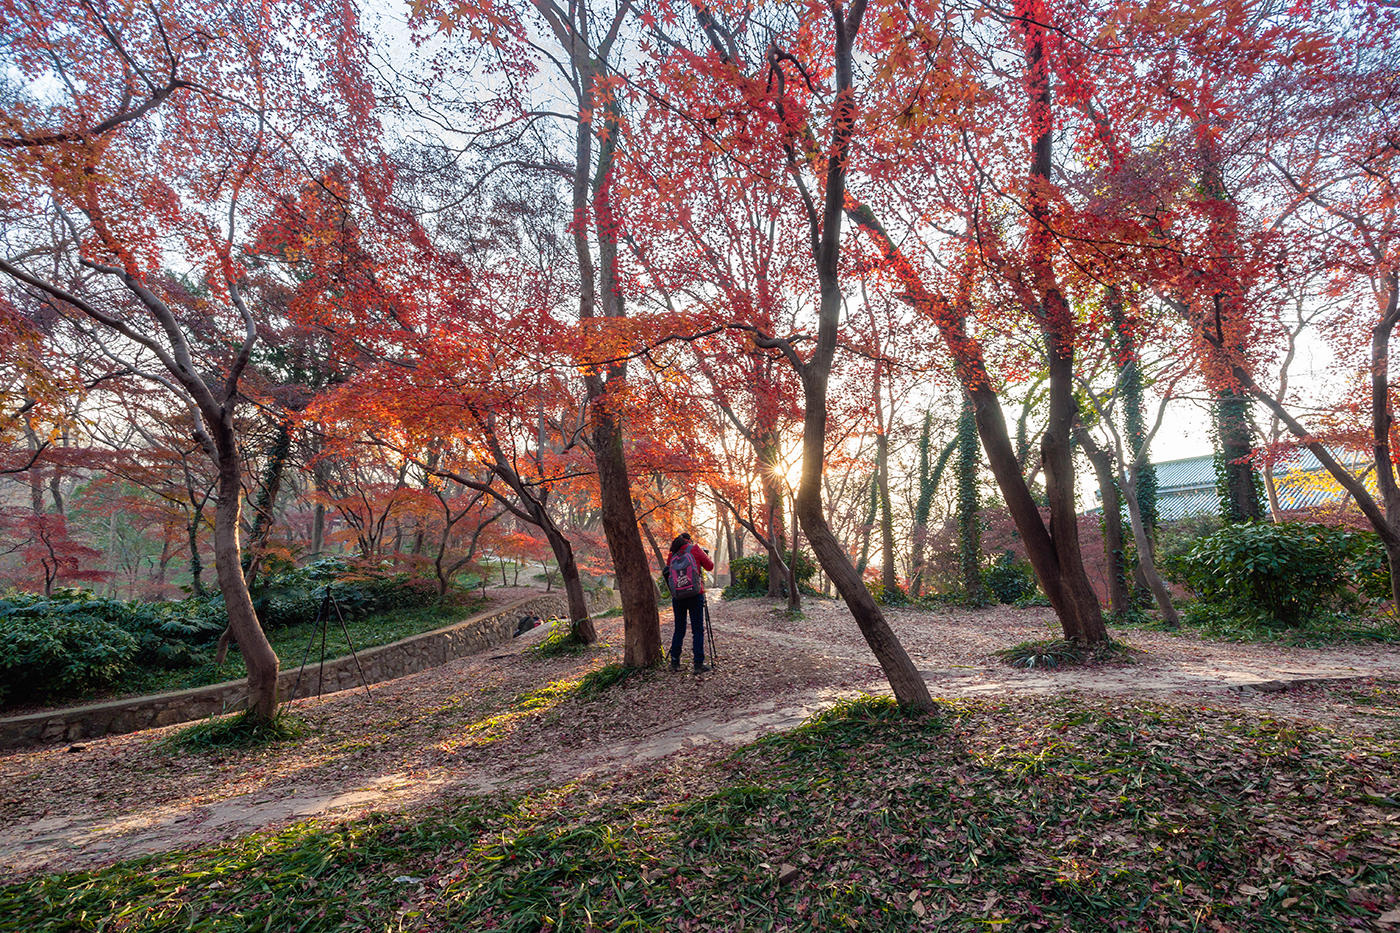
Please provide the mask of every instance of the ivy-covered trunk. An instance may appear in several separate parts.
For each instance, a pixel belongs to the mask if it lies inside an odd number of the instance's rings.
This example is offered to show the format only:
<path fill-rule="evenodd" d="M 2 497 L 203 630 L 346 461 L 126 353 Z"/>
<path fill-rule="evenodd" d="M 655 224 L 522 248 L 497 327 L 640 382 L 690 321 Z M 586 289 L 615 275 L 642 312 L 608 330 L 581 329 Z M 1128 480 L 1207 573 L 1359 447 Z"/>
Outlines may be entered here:
<path fill-rule="evenodd" d="M 977 487 L 980 449 L 974 412 L 970 400 L 965 396 L 957 430 L 957 459 L 956 464 L 958 500 L 957 515 L 959 538 L 960 569 L 966 601 L 976 604 L 986 601 L 981 572 L 981 531 L 978 491 Z"/>

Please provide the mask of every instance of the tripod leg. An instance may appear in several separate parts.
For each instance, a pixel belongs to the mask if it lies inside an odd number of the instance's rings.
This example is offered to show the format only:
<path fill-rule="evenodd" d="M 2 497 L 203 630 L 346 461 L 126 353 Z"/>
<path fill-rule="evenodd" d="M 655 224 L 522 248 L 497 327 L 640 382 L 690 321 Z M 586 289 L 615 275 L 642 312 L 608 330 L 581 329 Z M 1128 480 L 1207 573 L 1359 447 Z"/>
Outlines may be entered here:
<path fill-rule="evenodd" d="M 321 697 L 323 689 L 324 671 L 326 656 L 327 632 L 329 616 L 328 612 L 323 615 L 321 629 L 321 653 L 318 671 L 318 679 L 317 698 Z M 328 583 L 323 599 L 328 606 L 331 599 L 330 587 Z"/>
<path fill-rule="evenodd" d="M 705 624 L 709 645 L 710 663 L 712 667 L 716 666 L 717 659 L 715 654 L 712 622 L 711 621 L 707 597 L 704 601 Z"/>
<path fill-rule="evenodd" d="M 297 698 L 299 687 L 306 663 L 309 658 L 309 654 L 316 637 L 316 623 L 323 621 L 327 608 L 327 598 L 329 594 L 329 589 L 318 610 L 298 672 L 293 688 L 288 698 L 289 701 Z"/>
<path fill-rule="evenodd" d="M 352 641 L 347 625 L 338 603 L 331 595 L 331 603 L 334 608 L 348 646 L 354 660 L 367 695 L 371 694 L 370 688 Z"/>

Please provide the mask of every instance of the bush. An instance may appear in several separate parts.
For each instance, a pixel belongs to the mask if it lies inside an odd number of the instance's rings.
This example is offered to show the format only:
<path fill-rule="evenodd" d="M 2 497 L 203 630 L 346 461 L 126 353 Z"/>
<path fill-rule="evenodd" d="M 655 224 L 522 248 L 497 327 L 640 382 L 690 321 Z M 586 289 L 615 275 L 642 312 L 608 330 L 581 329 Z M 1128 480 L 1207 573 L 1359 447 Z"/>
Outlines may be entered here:
<path fill-rule="evenodd" d="M 1182 582 L 1182 561 L 1199 540 L 1221 529 L 1223 524 L 1217 513 L 1211 513 L 1162 522 L 1156 531 L 1154 553 L 1156 562 L 1166 577 L 1174 582 Z M 1136 560 L 1136 548 L 1125 528 L 1125 564 L 1130 575 Z"/>
<path fill-rule="evenodd" d="M 66 589 L 49 596 L 12 592 L 0 599 L 0 704 L 58 700 L 110 687 L 133 670 L 166 670 L 206 664 L 218 637 L 228 623 L 222 596 L 194 597 L 167 603 L 124 602 Z M 313 622 L 328 585 L 348 621 L 391 610 L 420 608 L 436 601 L 435 587 L 423 579 L 376 569 L 355 572 L 342 560 L 333 558 L 266 576 L 254 593 L 254 605 L 266 630 Z"/>
<path fill-rule="evenodd" d="M 1357 595 L 1351 584 L 1358 579 L 1362 590 L 1389 588 L 1376 585 L 1376 551 L 1381 547 L 1374 535 L 1319 525 L 1302 523 L 1246 523 L 1229 525 L 1198 540 L 1175 565 L 1174 570 L 1211 610 L 1239 620 L 1284 627 L 1297 627 L 1310 615 L 1344 612 L 1356 609 Z M 1384 554 L 1378 559 L 1384 567 Z"/>
<path fill-rule="evenodd" d="M 328 586 L 346 620 L 360 618 L 389 610 L 419 608 L 432 602 L 437 598 L 434 586 L 423 578 L 376 568 L 354 569 L 341 558 L 324 558 L 307 565 L 265 576 L 253 591 L 254 605 L 263 627 L 268 630 L 315 621 Z"/>
<path fill-rule="evenodd" d="M 866 588 L 878 604 L 894 606 L 908 605 L 910 600 L 905 590 L 897 584 L 892 591 L 887 591 L 881 579 L 874 579 L 865 581 Z"/>
<path fill-rule="evenodd" d="M 134 661 L 139 651 L 138 639 L 124 628 L 103 616 L 104 605 L 94 609 L 61 601 L 31 600 L 21 596 L 10 596 L 0 601 L 0 702 L 12 704 L 53 698 L 105 687 L 120 677 Z M 93 600 L 105 604 L 110 600 Z"/>
<path fill-rule="evenodd" d="M 768 553 L 731 559 L 730 563 L 731 583 L 723 590 L 723 598 L 728 599 L 762 596 L 768 593 Z M 798 551 L 796 561 L 797 580 L 800 588 L 807 587 L 817 568 L 811 557 L 804 551 Z M 792 560 L 790 550 L 787 556 L 788 561 Z"/>
<path fill-rule="evenodd" d="M 1032 566 L 1026 561 L 1018 559 L 1012 551 L 1006 550 L 988 567 L 982 573 L 984 585 L 989 593 L 1002 604 L 1019 604 L 1026 600 L 1028 605 L 1039 605 L 1030 601 L 1037 591 L 1037 582 Z"/>

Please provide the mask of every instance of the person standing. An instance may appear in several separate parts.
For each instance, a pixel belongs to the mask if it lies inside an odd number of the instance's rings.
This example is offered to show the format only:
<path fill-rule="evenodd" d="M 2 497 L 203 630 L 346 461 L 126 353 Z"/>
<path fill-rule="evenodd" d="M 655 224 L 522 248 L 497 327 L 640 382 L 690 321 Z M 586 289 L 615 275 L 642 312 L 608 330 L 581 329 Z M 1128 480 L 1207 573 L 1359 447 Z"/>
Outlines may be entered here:
<path fill-rule="evenodd" d="M 671 593 L 675 624 L 670 653 L 670 668 L 674 671 L 679 670 L 687 617 L 693 634 L 694 671 L 698 674 L 711 670 L 705 662 L 704 649 L 705 643 L 704 622 L 705 596 L 703 570 L 714 570 L 713 562 L 702 548 L 693 541 L 689 533 L 682 533 L 673 540 L 663 576 Z"/>

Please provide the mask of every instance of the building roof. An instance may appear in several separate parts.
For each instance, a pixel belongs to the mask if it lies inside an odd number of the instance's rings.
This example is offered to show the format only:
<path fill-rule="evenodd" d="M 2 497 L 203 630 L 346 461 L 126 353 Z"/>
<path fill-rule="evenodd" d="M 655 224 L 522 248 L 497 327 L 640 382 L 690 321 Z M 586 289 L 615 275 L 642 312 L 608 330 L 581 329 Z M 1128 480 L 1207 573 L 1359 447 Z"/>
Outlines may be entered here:
<path fill-rule="evenodd" d="M 1214 512 L 1217 507 L 1215 464 L 1214 454 L 1156 463 L 1159 516 L 1168 520 Z M 1304 449 L 1276 462 L 1272 469 L 1280 507 L 1284 510 L 1305 509 L 1342 499 L 1346 494 L 1311 451 Z M 1351 471 L 1364 473 L 1368 488 L 1375 489 L 1374 472 L 1369 470 L 1370 459 L 1358 453 L 1338 450 L 1334 453 Z"/>
<path fill-rule="evenodd" d="M 1158 509 L 1161 519 L 1171 520 L 1216 512 L 1218 505 L 1214 454 L 1198 456 L 1156 463 Z M 1273 465 L 1275 487 L 1282 510 L 1306 509 L 1342 499 L 1346 494 L 1311 451 L 1304 449 L 1278 461 Z M 1376 481 L 1370 458 L 1358 453 L 1338 450 L 1333 452 L 1354 474 L 1360 473 L 1369 490 L 1376 492 Z"/>

